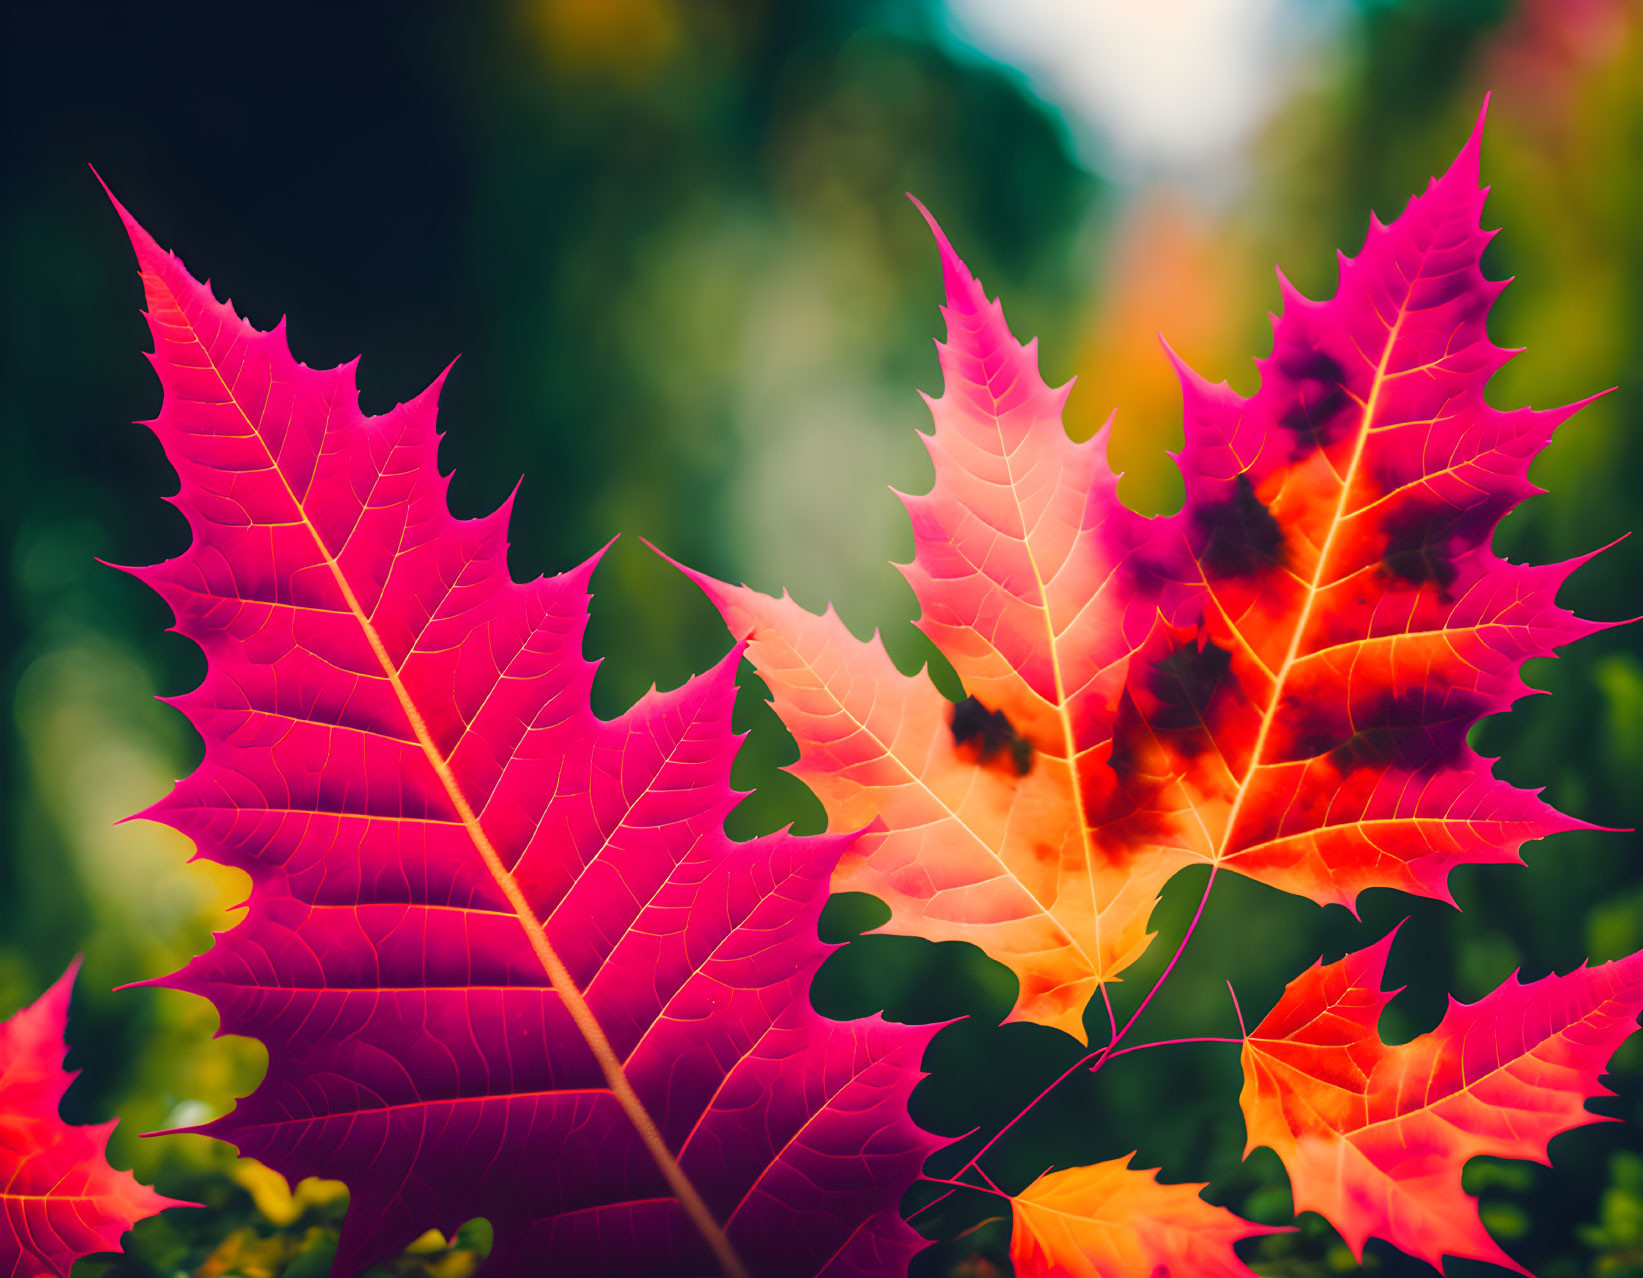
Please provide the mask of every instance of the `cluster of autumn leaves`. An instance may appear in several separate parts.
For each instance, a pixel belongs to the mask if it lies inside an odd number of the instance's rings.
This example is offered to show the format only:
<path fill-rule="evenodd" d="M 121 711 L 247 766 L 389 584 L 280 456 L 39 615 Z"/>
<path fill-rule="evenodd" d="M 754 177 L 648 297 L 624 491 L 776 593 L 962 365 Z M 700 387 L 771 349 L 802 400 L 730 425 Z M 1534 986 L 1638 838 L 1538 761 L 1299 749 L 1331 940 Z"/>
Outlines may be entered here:
<path fill-rule="evenodd" d="M 145 573 L 208 653 L 214 673 L 182 707 L 208 742 L 206 764 L 154 813 L 257 881 L 247 920 L 171 983 L 211 996 L 229 1027 L 280 1048 L 268 1082 L 212 1131 L 290 1175 L 338 1175 L 355 1193 L 338 1271 L 372 1262 L 424 1229 L 485 1213 L 498 1228 L 490 1273 L 526 1273 L 541 1245 L 607 1273 L 895 1274 L 921 1244 L 896 1207 L 935 1147 L 904 1113 L 928 1029 L 821 1021 L 807 1006 L 816 914 L 827 890 L 869 892 L 890 906 L 885 932 L 975 943 L 1019 980 L 1012 1015 L 1086 1038 L 1086 1009 L 1105 1002 L 1110 1028 L 1085 1061 L 1116 1054 L 1152 995 L 1121 1025 L 1103 991 L 1147 948 L 1159 890 L 1184 867 L 1236 873 L 1327 905 L 1379 886 L 1443 898 L 1454 866 L 1516 861 L 1522 843 L 1579 824 L 1495 777 L 1466 732 L 1523 695 L 1522 663 L 1598 629 L 1555 603 L 1574 566 L 1510 565 L 1490 549 L 1495 524 L 1533 490 L 1527 466 L 1572 409 L 1500 412 L 1483 400 L 1487 379 L 1509 357 L 1485 331 L 1498 285 L 1481 273 L 1480 124 L 1452 167 L 1342 265 L 1336 295 L 1316 303 L 1288 288 L 1254 397 L 1182 373 L 1186 407 L 1183 510 L 1146 520 L 1121 506 L 1101 435 L 1075 444 L 1061 425 L 1063 401 L 934 223 L 947 293 L 929 494 L 907 497 L 921 625 L 963 682 L 960 706 L 826 615 L 691 571 L 764 681 L 801 754 L 794 769 L 824 803 L 835 838 L 726 845 L 729 674 L 650 698 L 610 725 L 589 714 L 580 645 L 587 569 L 520 588 L 506 578 L 504 514 L 463 525 L 445 511 L 429 399 L 366 420 L 343 383 L 295 364 L 278 334 L 256 334 L 132 224 L 167 401 L 156 428 L 179 471 L 196 542 L 189 555 Z M 1584 1104 L 1643 1007 L 1643 956 L 1499 989 L 1398 1047 L 1378 1036 L 1388 938 L 1299 975 L 1242 1044 L 1248 1145 L 1272 1147 L 1289 1171 L 1296 1210 L 1319 1211 L 1357 1254 L 1375 1236 L 1437 1266 L 1449 1255 L 1520 1268 L 1490 1239 L 1460 1178 L 1473 1155 L 1544 1159 L 1549 1138 L 1592 1118 Z M 1002 1132 L 948 1181 L 1009 1198 L 1018 1275 L 1248 1274 L 1233 1244 L 1266 1231 L 1121 1155 L 1004 1192 L 979 1163 Z M 165 1203 L 124 1178 L 100 1234 L 0 1228 L 0 1261 L 54 1271 Z M 50 1021 L 61 1034 L 60 992 L 0 1030 Z M 33 1092 L 34 1120 L 55 1127 L 60 1086 Z M 440 1178 L 476 1150 L 492 1161 L 478 1178 Z M 0 1072 L 0 1123 L 21 1103 Z"/>

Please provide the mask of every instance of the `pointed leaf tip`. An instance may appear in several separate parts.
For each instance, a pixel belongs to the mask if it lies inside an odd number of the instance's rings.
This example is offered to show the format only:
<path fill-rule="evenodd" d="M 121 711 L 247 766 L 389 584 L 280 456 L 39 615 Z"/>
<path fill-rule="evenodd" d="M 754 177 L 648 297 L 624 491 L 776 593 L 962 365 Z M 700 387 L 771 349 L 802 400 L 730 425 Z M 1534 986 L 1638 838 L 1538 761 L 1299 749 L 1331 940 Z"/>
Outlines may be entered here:
<path fill-rule="evenodd" d="M 118 198 L 94 166 L 87 165 L 117 213 L 137 255 L 141 264 L 147 255 L 164 256 L 165 252 Z"/>
<path fill-rule="evenodd" d="M 1206 388 L 1211 384 L 1179 354 L 1161 330 L 1154 334 L 1184 391 L 1195 388 Z"/>
<path fill-rule="evenodd" d="M 1486 92 L 1472 128 L 1465 143 L 1442 180 L 1446 181 L 1452 178 L 1463 182 L 1472 189 L 1481 185 L 1481 149 L 1491 95 Z"/>
<path fill-rule="evenodd" d="M 68 1010 L 72 997 L 73 988 L 83 961 L 83 954 L 79 954 L 72 959 L 63 973 L 27 1010 L 32 1010 L 48 1017 L 56 1031 L 60 1036 L 66 1027 Z"/>
<path fill-rule="evenodd" d="M 986 303 L 978 282 L 963 260 L 957 253 L 944 231 L 925 205 L 914 195 L 906 193 L 907 197 L 923 216 L 937 245 L 941 258 L 944 283 L 948 305 L 972 311 L 981 309 Z"/>
<path fill-rule="evenodd" d="M 647 537 L 639 535 L 638 540 L 658 557 L 678 571 L 695 585 L 717 605 L 719 601 L 721 592 L 731 589 L 730 585 L 686 565 L 661 549 Z"/>

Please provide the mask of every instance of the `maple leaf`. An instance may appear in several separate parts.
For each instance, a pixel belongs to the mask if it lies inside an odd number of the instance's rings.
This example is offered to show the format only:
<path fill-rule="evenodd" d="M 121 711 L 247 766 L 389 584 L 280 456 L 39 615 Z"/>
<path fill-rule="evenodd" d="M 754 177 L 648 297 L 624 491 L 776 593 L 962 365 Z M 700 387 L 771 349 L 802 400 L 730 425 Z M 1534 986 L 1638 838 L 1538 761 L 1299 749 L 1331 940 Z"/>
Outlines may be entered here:
<path fill-rule="evenodd" d="M 282 334 L 255 331 L 121 211 L 141 268 L 164 403 L 152 426 L 177 472 L 193 543 L 176 560 L 132 572 L 161 594 L 209 660 L 203 684 L 175 701 L 206 742 L 202 766 L 145 814 L 192 837 L 200 855 L 250 874 L 247 917 L 180 972 L 155 982 L 210 998 L 226 1032 L 257 1038 L 269 1049 L 267 1078 L 229 1114 L 200 1128 L 295 1181 L 316 1174 L 345 1181 L 352 1196 L 333 1271 L 342 1276 L 397 1253 L 418 1234 L 484 1215 L 496 1234 L 486 1274 L 828 1275 L 899 1273 L 922 1241 L 897 1213 L 898 1200 L 938 1141 L 912 1125 L 905 1105 L 930 1028 L 825 1020 L 809 1006 L 809 979 L 828 951 L 815 932 L 833 863 L 848 840 L 777 835 L 737 845 L 722 832 L 731 791 L 735 652 L 711 672 L 603 722 L 589 708 L 594 666 L 581 655 L 593 558 L 562 576 L 516 584 L 506 566 L 507 507 L 476 521 L 451 517 L 436 460 L 437 387 L 377 418 L 359 411 L 352 365 L 317 371 L 295 361 Z"/>
<path fill-rule="evenodd" d="M 932 220 L 946 283 L 945 393 L 932 401 L 934 489 L 906 501 L 916 552 L 904 571 L 923 609 L 919 624 L 952 663 L 971 701 L 955 710 L 925 674 L 900 675 L 877 642 L 858 642 L 837 618 L 692 573 L 747 648 L 801 754 L 794 771 L 819 794 L 835 829 L 882 823 L 841 861 L 834 887 L 872 892 L 891 906 L 885 931 L 976 942 L 1020 979 L 1012 1015 L 1083 1034 L 1083 1007 L 1143 951 L 1160 886 L 1185 865 L 1223 867 L 1319 902 L 1348 905 L 1377 885 L 1449 900 L 1447 877 L 1457 865 L 1516 861 L 1524 841 L 1584 825 L 1500 780 L 1466 742 L 1469 727 L 1527 694 L 1522 663 L 1603 627 L 1559 608 L 1555 593 L 1580 560 L 1547 566 L 1512 565 L 1489 548 L 1497 521 L 1535 489 L 1528 464 L 1574 409 L 1497 411 L 1483 400 L 1485 382 L 1511 355 L 1488 340 L 1486 313 L 1502 287 L 1481 275 L 1480 119 L 1458 159 L 1389 226 L 1373 219 L 1361 254 L 1342 258 L 1335 296 L 1313 303 L 1281 280 L 1284 305 L 1256 395 L 1246 398 L 1178 367 L 1185 395 L 1184 506 L 1178 514 L 1144 521 L 1119 504 L 1102 433 L 1077 445 L 1061 426 L 1066 387 L 1054 390 Z"/>
<path fill-rule="evenodd" d="M 1252 1278 L 1252 1272 L 1234 1255 L 1233 1244 L 1241 1239 L 1283 1231 L 1252 1223 L 1201 1199 L 1203 1185 L 1158 1183 L 1156 1171 L 1129 1167 L 1133 1154 L 1094 1165 L 1046 1173 L 1013 1198 L 1011 1257 L 1017 1278 Z"/>
<path fill-rule="evenodd" d="M 1585 826 L 1497 778 L 1465 740 L 1473 724 L 1526 696 L 1522 664 L 1605 626 L 1575 618 L 1554 602 L 1560 585 L 1588 556 L 1551 566 L 1512 565 L 1489 546 L 1499 519 L 1538 489 L 1526 477 L 1530 463 L 1579 404 L 1549 411 L 1492 409 L 1483 398 L 1486 382 L 1513 354 L 1489 341 L 1486 315 L 1505 284 L 1484 279 L 1480 258 L 1492 235 L 1478 226 L 1487 191 L 1478 182 L 1483 115 L 1454 164 L 1388 226 L 1374 218 L 1360 255 L 1340 258 L 1340 285 L 1327 302 L 1306 300 L 1279 276 L 1285 303 L 1256 396 L 1246 399 L 1182 370 L 1188 426 L 1180 461 L 1188 495 L 1181 513 L 1161 521 L 1152 548 L 1174 626 L 1160 626 L 1130 683 L 1134 714 L 1119 733 L 1161 781 L 1133 811 L 1151 837 L 1194 847 L 1205 859 L 1287 891 L 1351 908 L 1363 889 L 1384 886 L 1451 901 L 1446 880 L 1456 865 L 1515 861 L 1524 841 Z"/>
<path fill-rule="evenodd" d="M 1437 1029 L 1398 1046 L 1385 1045 L 1376 1025 L 1395 992 L 1380 988 L 1394 933 L 1329 965 L 1318 963 L 1291 982 L 1270 1014 L 1249 1034 L 1242 1052 L 1245 1081 L 1241 1096 L 1250 1150 L 1263 1144 L 1277 1151 L 1291 1177 L 1296 1211 L 1314 1210 L 1327 1217 L 1360 1260 L 1366 1239 L 1376 1235 L 1441 1269 L 1444 1255 L 1484 1260 L 1527 1274 L 1488 1235 L 1460 1178 L 1465 1161 L 1479 1154 L 1546 1162 L 1549 1138 L 1574 1127 L 1606 1120 L 1584 1108 L 1587 1098 L 1611 1094 L 1598 1082 L 1616 1048 L 1635 1031 L 1643 1002 L 1643 954 L 1522 985 L 1513 977 L 1473 1005 L 1451 1001 Z"/>
<path fill-rule="evenodd" d="M 67 1278 L 75 1261 L 90 1253 L 120 1250 L 120 1236 L 137 1222 L 170 1207 L 196 1205 L 170 1199 L 139 1183 L 129 1171 L 114 1170 L 107 1161 L 105 1146 L 118 1120 L 90 1126 L 71 1126 L 60 1119 L 60 1103 L 75 1075 L 63 1070 L 66 1024 L 72 988 L 79 959 L 34 1003 L 0 1024 L 0 1278 L 33 1278 L 47 1274 Z"/>

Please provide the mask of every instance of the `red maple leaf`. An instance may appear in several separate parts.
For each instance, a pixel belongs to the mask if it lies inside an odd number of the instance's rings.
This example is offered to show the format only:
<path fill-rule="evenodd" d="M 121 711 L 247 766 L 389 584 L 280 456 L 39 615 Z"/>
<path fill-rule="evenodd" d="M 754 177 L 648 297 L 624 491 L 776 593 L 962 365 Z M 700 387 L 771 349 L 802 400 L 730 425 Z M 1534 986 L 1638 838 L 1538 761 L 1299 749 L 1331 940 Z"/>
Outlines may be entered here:
<path fill-rule="evenodd" d="M 1186 407 L 1182 510 L 1148 521 L 1122 507 L 1105 456 L 1105 432 L 1075 444 L 1061 425 L 1066 391 L 1041 380 L 1034 342 L 1023 345 L 932 219 L 946 287 L 943 395 L 932 400 L 934 488 L 906 499 L 916 554 L 904 571 L 923 609 L 919 624 L 952 664 L 967 697 L 953 705 L 924 673 L 900 674 L 878 641 L 858 642 L 838 617 L 691 572 L 752 658 L 801 754 L 794 770 L 820 796 L 834 828 L 869 830 L 840 863 L 833 886 L 877 894 L 891 907 L 884 931 L 974 942 L 1019 978 L 1012 1013 L 1086 1037 L 1085 1007 L 1100 992 L 1111 1037 L 1060 1076 L 1159 1044 L 1118 1046 L 1181 957 L 1186 939 L 1122 1026 L 1107 988 L 1141 955 L 1160 887 L 1190 864 L 1210 867 L 1190 938 L 1217 874 L 1228 869 L 1311 900 L 1353 908 L 1364 889 L 1382 886 L 1446 900 L 1456 866 L 1516 862 L 1525 841 L 1585 825 L 1499 778 L 1467 741 L 1470 728 L 1525 696 L 1524 663 L 1602 628 L 1559 607 L 1556 593 L 1578 564 L 1514 565 L 1490 546 L 1498 521 L 1533 493 L 1528 466 L 1577 406 L 1499 411 L 1484 399 L 1488 380 L 1513 354 L 1489 340 L 1487 314 L 1504 285 L 1482 275 L 1481 118 L 1455 162 L 1389 225 L 1373 218 L 1360 254 L 1342 258 L 1334 295 L 1313 302 L 1280 278 L 1283 306 L 1254 396 L 1210 385 L 1178 363 Z M 1435 1262 L 1445 1252 L 1506 1262 L 1459 1191 L 1460 1164 L 1473 1152 L 1544 1152 L 1545 1136 L 1581 1121 L 1603 1060 L 1635 1026 L 1636 961 L 1501 992 L 1405 1049 L 1383 1049 L 1370 1026 L 1350 1052 L 1320 1051 L 1304 1085 L 1271 1063 L 1287 1055 L 1257 1034 L 1246 1049 L 1251 1141 L 1274 1144 L 1290 1164 L 1298 1203 L 1330 1214 L 1356 1249 L 1374 1231 Z M 1101 1163 L 1035 1188 L 1067 1202 L 1056 1255 L 1076 1254 L 1066 1221 L 1101 1219 L 1072 1189 L 1099 1184 Z M 1149 1252 L 1107 1262 L 1115 1273 L 1144 1275 L 1150 1263 L 1196 1273 L 1211 1263 L 1153 1233 Z M 1514 1145 L 1471 1100 L 1476 1069 L 1489 1061 L 1488 1094 L 1525 1117 Z M 1020 1114 L 942 1183 L 1008 1197 L 980 1165 Z M 1015 1195 L 1017 1245 L 1047 1265 L 1028 1202 Z M 1484 1027 L 1497 1013 L 1523 1042 L 1494 1061 Z M 1350 1110 L 1308 1128 L 1309 1106 Z M 1561 1024 L 1552 1041 L 1527 1037 L 1540 1022 Z M 1403 1087 L 1448 1098 L 1423 1109 Z"/>
<path fill-rule="evenodd" d="M 117 1121 L 77 1127 L 63 1122 L 58 1109 L 74 1076 L 63 1069 L 68 1010 L 78 960 L 34 1003 L 0 1024 L 0 1278 L 67 1277 L 76 1260 L 91 1253 L 120 1250 L 120 1236 L 137 1222 L 170 1207 L 195 1205 L 164 1197 L 108 1164 L 105 1147 Z"/>
<path fill-rule="evenodd" d="M 1643 1004 L 1643 954 L 1523 985 L 1514 977 L 1472 1005 L 1452 1001 L 1436 1030 L 1392 1047 L 1378 1036 L 1378 1021 L 1395 992 L 1380 988 L 1393 935 L 1330 964 L 1317 964 L 1290 983 L 1276 1006 L 1249 1035 L 1243 1050 L 1244 1086 L 1241 1097 L 1250 1148 L 1266 1144 L 1282 1157 L 1293 1184 L 1296 1211 L 1317 1210 L 1337 1228 L 1357 1258 L 1369 1236 L 1378 1236 L 1440 1268 L 1445 1255 L 1485 1260 L 1527 1274 L 1493 1242 L 1479 1219 L 1475 1200 L 1461 1189 L 1465 1161 L 1479 1154 L 1546 1162 L 1550 1137 L 1601 1118 L 1584 1108 L 1587 1098 L 1611 1094 L 1598 1082 L 1615 1050 L 1635 1031 Z"/>

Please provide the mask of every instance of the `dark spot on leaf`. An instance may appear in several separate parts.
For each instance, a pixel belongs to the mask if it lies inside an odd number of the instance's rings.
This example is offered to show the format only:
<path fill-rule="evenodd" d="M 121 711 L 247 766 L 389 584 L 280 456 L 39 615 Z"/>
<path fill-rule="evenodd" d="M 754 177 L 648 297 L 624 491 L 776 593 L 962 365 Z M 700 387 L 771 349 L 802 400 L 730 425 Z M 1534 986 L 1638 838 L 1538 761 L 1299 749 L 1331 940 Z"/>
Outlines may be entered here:
<path fill-rule="evenodd" d="M 1230 652 L 1201 635 L 1196 639 L 1187 641 L 1153 666 L 1149 675 L 1148 688 L 1157 703 L 1151 717 L 1151 726 L 1159 733 L 1180 734 L 1203 728 L 1211 703 L 1230 668 Z M 1208 744 L 1207 740 L 1196 745 L 1193 754 Z"/>
<path fill-rule="evenodd" d="M 1418 586 L 1429 582 L 1437 584 L 1445 595 L 1457 576 L 1457 569 L 1447 550 L 1451 521 L 1428 519 L 1408 522 L 1389 536 L 1382 562 L 1388 573 L 1399 580 Z"/>
<path fill-rule="evenodd" d="M 1350 399 L 1344 387 L 1344 374 L 1338 363 L 1328 354 L 1309 346 L 1292 346 L 1276 352 L 1278 370 L 1292 383 L 1293 403 L 1280 417 L 1280 424 L 1297 437 L 1296 457 L 1315 447 L 1332 443 L 1339 437 L 1349 416 Z"/>
<path fill-rule="evenodd" d="M 1124 595 L 1136 598 L 1156 599 L 1165 583 L 1179 579 L 1179 569 L 1164 556 L 1155 551 L 1139 548 L 1123 556 L 1117 563 L 1116 571 Z"/>
<path fill-rule="evenodd" d="M 1195 520 L 1201 541 L 1199 557 L 1208 572 L 1217 577 L 1249 575 L 1277 562 L 1283 539 L 1283 532 L 1277 521 L 1257 496 L 1247 473 L 1237 475 L 1233 496 L 1196 512 Z"/>
<path fill-rule="evenodd" d="M 1383 526 L 1387 539 L 1381 560 L 1390 576 L 1414 586 L 1432 583 L 1448 598 L 1448 591 L 1459 575 L 1458 558 L 1485 542 L 1511 500 L 1505 494 L 1491 494 L 1463 509 L 1441 502 L 1416 505 L 1387 518 Z"/>
<path fill-rule="evenodd" d="M 1025 776 L 1032 768 L 1033 748 L 1030 742 L 1019 736 L 1002 710 L 990 710 L 974 696 L 968 696 L 953 707 L 950 723 L 955 746 L 974 746 L 980 762 L 990 762 L 1002 756 L 1008 757 L 1017 776 Z"/>
<path fill-rule="evenodd" d="M 1338 363 L 1327 353 L 1310 345 L 1293 344 L 1275 353 L 1279 369 L 1286 377 L 1295 382 L 1311 381 L 1339 385 L 1342 379 L 1342 371 Z"/>
<path fill-rule="evenodd" d="M 1344 774 L 1363 768 L 1397 767 L 1421 774 L 1459 766 L 1466 749 L 1469 729 L 1490 709 L 1485 699 L 1473 692 L 1454 688 L 1422 687 L 1386 694 L 1347 723 L 1344 712 L 1331 708 L 1301 724 L 1287 757 L 1296 761 L 1324 756 Z"/>

